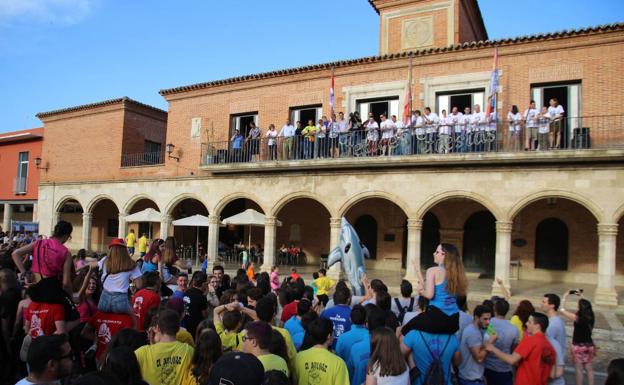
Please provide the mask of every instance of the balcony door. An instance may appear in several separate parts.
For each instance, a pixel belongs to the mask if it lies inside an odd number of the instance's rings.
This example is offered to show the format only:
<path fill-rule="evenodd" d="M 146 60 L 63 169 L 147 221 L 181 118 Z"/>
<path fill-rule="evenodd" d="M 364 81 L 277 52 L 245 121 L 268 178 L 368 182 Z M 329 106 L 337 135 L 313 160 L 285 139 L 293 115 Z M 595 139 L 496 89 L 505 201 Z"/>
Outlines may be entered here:
<path fill-rule="evenodd" d="M 301 122 L 301 126 L 304 127 L 308 125 L 309 120 L 312 120 L 314 125 L 321 118 L 323 113 L 321 105 L 312 105 L 308 106 L 290 107 L 290 116 L 292 124 L 296 126 L 296 122 L 299 121 Z"/>
<path fill-rule="evenodd" d="M 573 138 L 572 134 L 574 129 L 578 129 L 582 127 L 582 122 L 580 118 L 582 114 L 581 95 L 581 83 L 578 82 L 574 83 L 552 83 L 532 85 L 531 90 L 532 101 L 534 99 L 539 109 L 543 106 L 548 107 L 550 99 L 556 98 L 565 111 L 565 126 L 562 135 L 562 147 L 567 148 L 571 147 Z M 524 110 L 525 106 L 522 106 L 521 110 Z"/>
<path fill-rule="evenodd" d="M 446 110 L 450 114 L 453 107 L 457 107 L 459 111 L 463 113 L 464 109 L 468 106 L 472 110 L 475 104 L 479 104 L 481 108 L 481 111 L 484 111 L 485 93 L 485 89 L 474 89 L 470 90 L 459 90 L 436 93 L 436 102 L 435 111 L 439 116 L 442 110 Z"/>
<path fill-rule="evenodd" d="M 369 112 L 373 114 L 375 120 L 380 124 L 380 115 L 383 114 L 389 118 L 393 115 L 399 116 L 399 96 L 392 96 L 390 97 L 358 100 L 356 105 L 361 117 L 362 121 L 367 120 Z"/>

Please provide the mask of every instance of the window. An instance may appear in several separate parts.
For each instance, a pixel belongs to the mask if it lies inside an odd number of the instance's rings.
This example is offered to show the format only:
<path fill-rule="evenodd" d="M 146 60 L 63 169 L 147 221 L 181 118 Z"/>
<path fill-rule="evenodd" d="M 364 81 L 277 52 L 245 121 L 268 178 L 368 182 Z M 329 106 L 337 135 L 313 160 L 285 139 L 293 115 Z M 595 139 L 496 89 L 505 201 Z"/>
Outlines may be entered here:
<path fill-rule="evenodd" d="M 29 152 L 20 152 L 18 159 L 18 165 L 17 176 L 15 186 L 15 194 L 26 194 L 27 190 L 27 180 L 28 170 Z"/>
<path fill-rule="evenodd" d="M 290 115 L 292 124 L 296 127 L 296 122 L 299 121 L 301 122 L 301 127 L 304 127 L 308 125 L 308 121 L 312 120 L 315 126 L 317 122 L 322 116 L 322 105 L 309 105 L 311 106 L 290 107 Z"/>
<path fill-rule="evenodd" d="M 461 90 L 437 93 L 436 96 L 436 102 L 435 111 L 439 116 L 442 110 L 446 110 L 450 114 L 453 107 L 457 107 L 459 111 L 463 113 L 464 109 L 468 107 L 472 110 L 475 104 L 479 104 L 481 111 L 485 110 L 484 105 L 485 89 L 474 89 L 472 90 Z"/>
<path fill-rule="evenodd" d="M 253 122 L 258 127 L 258 112 L 250 112 L 242 114 L 235 115 L 231 115 L 231 129 L 230 138 L 236 129 L 240 130 L 240 134 L 245 138 L 246 138 L 250 129 L 250 123 Z"/>
<path fill-rule="evenodd" d="M 399 111 L 399 97 L 397 96 L 383 98 L 369 99 L 357 100 L 357 109 L 363 122 L 368 119 L 368 114 L 372 113 L 376 121 L 380 124 L 380 115 L 383 114 L 389 119 L 393 114 L 400 118 Z"/>

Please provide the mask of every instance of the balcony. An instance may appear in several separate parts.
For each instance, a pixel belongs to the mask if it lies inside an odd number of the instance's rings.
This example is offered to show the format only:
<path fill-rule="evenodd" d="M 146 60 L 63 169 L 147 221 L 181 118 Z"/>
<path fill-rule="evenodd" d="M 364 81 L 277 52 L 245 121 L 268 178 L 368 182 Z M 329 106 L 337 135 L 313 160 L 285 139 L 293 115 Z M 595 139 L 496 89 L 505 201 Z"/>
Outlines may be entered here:
<path fill-rule="evenodd" d="M 463 165 L 478 163 L 532 164 L 539 163 L 588 161 L 615 157 L 621 161 L 623 152 L 610 150 L 624 150 L 624 115 L 590 116 L 563 119 L 560 123 L 561 137 L 557 147 L 553 149 L 554 125 L 549 125 L 547 134 L 527 139 L 528 131 L 522 123 L 517 134 L 510 133 L 509 122 L 500 120 L 494 123 L 470 127 L 435 125 L 405 129 L 400 136 L 395 135 L 387 140 L 368 141 L 366 131 L 356 131 L 334 137 L 315 138 L 313 142 L 301 135 L 288 138 L 271 139 L 264 137 L 257 139 L 245 139 L 238 148 L 232 141 L 202 143 L 200 168 L 215 173 L 245 172 L 252 170 L 276 171 L 285 170 L 326 169 L 415 166 L 431 166 L 434 161 L 436 167 Z"/>
<path fill-rule="evenodd" d="M 121 159 L 121 167 L 140 167 L 147 166 L 160 165 L 164 164 L 164 153 L 160 152 L 145 152 L 147 153 L 122 154 Z"/>

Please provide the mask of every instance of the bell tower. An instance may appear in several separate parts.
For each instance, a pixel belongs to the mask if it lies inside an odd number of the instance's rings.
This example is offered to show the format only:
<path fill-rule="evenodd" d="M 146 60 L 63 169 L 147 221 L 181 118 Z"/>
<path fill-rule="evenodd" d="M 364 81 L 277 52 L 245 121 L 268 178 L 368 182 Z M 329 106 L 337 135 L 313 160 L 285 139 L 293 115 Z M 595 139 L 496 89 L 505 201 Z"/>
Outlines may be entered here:
<path fill-rule="evenodd" d="M 368 0 L 380 17 L 380 27 L 379 54 L 382 55 L 430 48 L 443 47 L 460 43 L 484 40 L 488 39 L 487 34 L 477 0 Z"/>

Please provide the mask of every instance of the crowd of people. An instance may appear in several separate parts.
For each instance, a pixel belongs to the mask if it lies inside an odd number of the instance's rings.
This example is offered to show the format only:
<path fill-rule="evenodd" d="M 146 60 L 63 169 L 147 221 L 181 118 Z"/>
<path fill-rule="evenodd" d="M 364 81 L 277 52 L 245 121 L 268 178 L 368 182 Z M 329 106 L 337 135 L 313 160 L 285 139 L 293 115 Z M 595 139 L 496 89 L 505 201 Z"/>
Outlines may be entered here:
<path fill-rule="evenodd" d="M 230 139 L 230 162 L 255 162 L 259 160 L 285 160 L 360 156 L 371 157 L 387 155 L 406 155 L 432 153 L 492 152 L 498 150 L 504 141 L 507 150 L 543 151 L 561 148 L 565 111 L 556 98 L 549 100 L 549 107 L 537 108 L 534 100 L 525 111 L 521 112 L 516 105 L 511 106 L 504 119 L 499 119 L 495 112 L 486 114 L 478 104 L 460 111 L 456 106 L 449 112 L 442 110 L 440 116 L 427 107 L 413 111 L 410 119 L 405 122 L 398 120 L 396 115 L 387 116 L 370 113 L 364 121 L 357 112 L 351 113 L 347 119 L 342 112 L 332 115 L 330 120 L 325 116 L 318 120 L 297 121 L 294 126 L 289 119 L 279 131 L 271 123 L 265 133 L 251 121 L 245 138 L 238 128 Z M 507 126 L 507 138 L 502 138 L 503 126 Z"/>
<path fill-rule="evenodd" d="M 145 252 L 132 259 L 134 243 L 113 239 L 106 254 L 97 258 L 74 258 L 64 245 L 71 237 L 72 225 L 60 220 L 50 238 L 2 248 L 0 278 L 3 382 L 21 385 L 51 383 L 76 384 L 242 384 L 358 385 L 407 384 L 562 384 L 568 346 L 564 317 L 575 325 L 570 349 L 579 385 L 583 383 L 584 374 L 593 385 L 592 360 L 596 351 L 591 335 L 596 320 L 590 302 L 576 289 L 562 295 L 545 294 L 537 309 L 527 300 L 521 301 L 509 321 L 510 298 L 494 297 L 467 311 L 468 284 L 459 252 L 452 244 L 440 244 L 433 255 L 435 264 L 414 282 L 401 281 L 399 297 L 393 298 L 382 280 L 363 278 L 364 296 L 354 295 L 345 280 L 334 281 L 321 268 L 309 281 L 292 268 L 289 275 L 280 275 L 277 265 L 269 272 L 256 273 L 250 260 L 231 278 L 219 264 L 210 271 L 198 270 L 190 275 L 178 268 L 173 238 L 153 240 Z M 611 362 L 609 384 L 621 384 L 624 372 L 624 359 Z M 577 311 L 566 310 L 570 295 L 577 298 Z"/>

